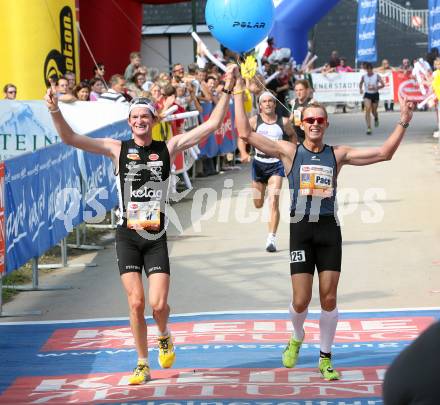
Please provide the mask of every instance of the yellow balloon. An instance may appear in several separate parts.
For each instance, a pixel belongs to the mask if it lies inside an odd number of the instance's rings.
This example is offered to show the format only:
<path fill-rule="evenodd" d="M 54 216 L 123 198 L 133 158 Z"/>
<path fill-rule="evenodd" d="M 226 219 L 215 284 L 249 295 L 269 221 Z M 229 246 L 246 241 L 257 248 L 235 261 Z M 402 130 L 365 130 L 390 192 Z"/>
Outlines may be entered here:
<path fill-rule="evenodd" d="M 153 126 L 152 131 L 152 139 L 156 141 L 167 141 L 172 138 L 173 135 L 172 128 L 171 124 L 168 122 L 158 122 Z"/>
<path fill-rule="evenodd" d="M 244 79 L 252 79 L 255 75 L 257 71 L 257 63 L 255 57 L 251 55 L 249 55 L 241 66 L 241 74 Z"/>
<path fill-rule="evenodd" d="M 76 23 L 76 15 L 75 0 L 1 0 L 0 5 L 0 14 L 1 18 L 0 29 L 0 77 L 3 81 L 2 86 L 7 83 L 13 83 L 18 89 L 17 98 L 22 100 L 33 99 L 41 99 L 46 89 L 45 80 L 54 75 L 59 76 L 67 71 L 75 73 L 78 82 L 79 76 L 78 38 Z"/>
<path fill-rule="evenodd" d="M 434 77 L 432 84 L 432 87 L 438 99 L 440 100 L 440 71 L 438 70 L 436 70 L 433 75 Z"/>

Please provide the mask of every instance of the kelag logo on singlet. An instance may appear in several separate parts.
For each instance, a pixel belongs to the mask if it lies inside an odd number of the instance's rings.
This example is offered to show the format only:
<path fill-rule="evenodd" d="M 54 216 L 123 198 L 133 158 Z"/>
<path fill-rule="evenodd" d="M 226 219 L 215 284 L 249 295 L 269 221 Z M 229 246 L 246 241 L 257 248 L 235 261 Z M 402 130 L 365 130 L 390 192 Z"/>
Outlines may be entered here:
<path fill-rule="evenodd" d="M 152 199 L 159 200 L 162 198 L 162 190 L 158 190 L 150 189 L 145 186 L 139 189 L 131 189 L 131 194 L 130 192 L 131 197 L 138 198 L 148 198 Z"/>

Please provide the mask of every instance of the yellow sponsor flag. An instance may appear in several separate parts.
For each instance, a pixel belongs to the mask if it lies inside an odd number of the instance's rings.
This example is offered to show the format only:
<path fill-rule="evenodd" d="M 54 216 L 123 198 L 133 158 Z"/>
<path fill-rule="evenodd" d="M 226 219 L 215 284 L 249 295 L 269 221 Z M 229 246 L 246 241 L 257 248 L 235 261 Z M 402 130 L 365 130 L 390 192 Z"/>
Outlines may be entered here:
<path fill-rule="evenodd" d="M 0 0 L 0 14 L 1 18 L 0 29 L 0 78 L 4 81 L 1 86 L 7 83 L 12 83 L 18 87 L 17 99 L 24 100 L 41 99 L 46 89 L 46 82 L 50 77 L 63 75 L 68 71 L 75 73 L 78 82 L 79 77 L 78 36 L 76 25 L 76 17 L 75 0 Z"/>

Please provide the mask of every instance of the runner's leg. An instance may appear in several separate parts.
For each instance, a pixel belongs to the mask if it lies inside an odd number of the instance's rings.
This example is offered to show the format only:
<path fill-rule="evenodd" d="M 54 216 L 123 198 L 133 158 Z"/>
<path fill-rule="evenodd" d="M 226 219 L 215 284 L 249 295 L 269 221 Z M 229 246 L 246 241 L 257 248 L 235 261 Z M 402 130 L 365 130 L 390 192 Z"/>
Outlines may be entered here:
<path fill-rule="evenodd" d="M 168 333 L 168 329 L 167 325 L 170 311 L 170 308 L 167 302 L 169 289 L 170 279 L 169 274 L 163 273 L 155 273 L 150 275 L 148 279 L 149 283 L 149 303 L 152 309 L 153 317 L 158 327 L 159 333 L 160 335 L 164 335 Z"/>
<path fill-rule="evenodd" d="M 319 274 L 319 287 L 321 307 L 321 314 L 319 323 L 320 327 L 320 359 L 319 368 L 324 378 L 328 380 L 335 380 L 339 379 L 339 373 L 333 369 L 331 361 L 331 350 L 336 331 L 338 319 L 337 298 L 337 289 L 340 275 L 340 271 L 321 271 Z"/>
<path fill-rule="evenodd" d="M 371 115 L 372 104 L 370 99 L 366 98 L 364 98 L 365 112 L 365 118 L 367 127 L 367 131 L 369 130 L 371 131 Z"/>
<path fill-rule="evenodd" d="M 253 193 L 253 200 L 255 208 L 262 208 L 264 203 L 266 189 L 266 185 L 265 183 L 253 181 L 252 183 Z"/>
<path fill-rule="evenodd" d="M 137 272 L 128 272 L 121 275 L 121 280 L 127 295 L 129 308 L 130 325 L 135 342 L 136 349 L 139 358 L 148 358 L 147 341 L 147 329 L 144 312 L 145 312 L 145 298 L 142 280 L 142 274 Z"/>
<path fill-rule="evenodd" d="M 283 178 L 280 176 L 271 176 L 268 181 L 268 191 L 270 214 L 270 220 L 268 225 L 269 229 L 269 233 L 276 234 L 279 223 L 280 217 L 279 203 L 282 184 Z"/>

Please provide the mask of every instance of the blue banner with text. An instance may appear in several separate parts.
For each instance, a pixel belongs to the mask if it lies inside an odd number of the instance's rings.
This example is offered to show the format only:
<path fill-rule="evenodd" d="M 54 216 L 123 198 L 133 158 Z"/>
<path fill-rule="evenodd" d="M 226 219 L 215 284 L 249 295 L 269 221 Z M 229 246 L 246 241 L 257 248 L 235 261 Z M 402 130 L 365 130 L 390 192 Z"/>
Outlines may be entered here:
<path fill-rule="evenodd" d="M 359 62 L 377 62 L 376 35 L 376 22 L 377 0 L 358 0 L 358 18 L 357 23 L 356 46 L 356 60 Z"/>

